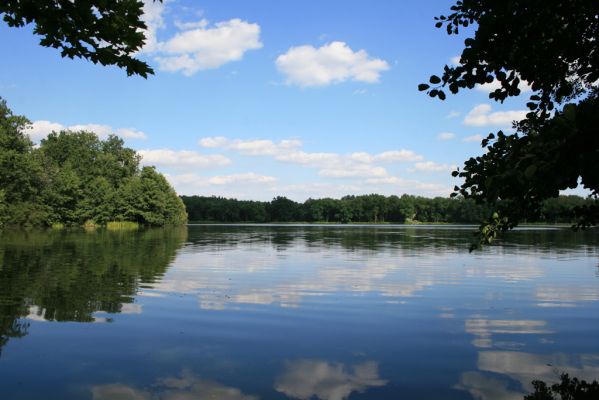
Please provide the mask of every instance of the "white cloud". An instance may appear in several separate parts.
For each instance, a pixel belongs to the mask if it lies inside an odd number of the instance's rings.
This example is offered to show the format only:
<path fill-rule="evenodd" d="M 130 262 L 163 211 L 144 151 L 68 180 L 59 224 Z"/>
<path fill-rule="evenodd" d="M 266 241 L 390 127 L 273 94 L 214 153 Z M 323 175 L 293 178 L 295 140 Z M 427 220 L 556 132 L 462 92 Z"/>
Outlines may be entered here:
<path fill-rule="evenodd" d="M 182 71 L 184 75 L 190 76 L 199 71 L 217 68 L 229 62 L 241 60 L 248 50 L 258 49 L 263 46 L 260 40 L 260 25 L 236 18 L 210 25 L 209 21 L 203 18 L 197 21 L 191 21 L 185 22 L 175 21 L 174 24 L 178 31 L 174 36 L 163 41 L 158 39 L 158 32 L 166 27 L 164 16 L 167 4 L 171 1 L 157 2 L 150 0 L 145 0 L 143 19 L 148 27 L 145 32 L 146 42 L 142 51 L 152 57 L 158 64 L 160 70 L 172 72 Z"/>
<path fill-rule="evenodd" d="M 445 118 L 450 119 L 457 117 L 460 115 L 460 112 L 458 112 L 454 110 L 455 111 L 450 111 L 445 117 Z"/>
<path fill-rule="evenodd" d="M 200 139 L 199 144 L 202 147 L 209 148 L 213 148 L 224 147 L 228 144 L 228 140 L 224 137 L 220 136 L 216 137 L 208 137 Z"/>
<path fill-rule="evenodd" d="M 431 172 L 450 172 L 456 169 L 455 165 L 444 164 L 436 163 L 432 161 L 428 161 L 424 162 L 419 162 L 414 165 L 414 170 L 418 171 Z"/>
<path fill-rule="evenodd" d="M 260 25 L 237 19 L 230 19 L 232 20 L 215 23 L 213 27 L 208 27 L 208 22 L 203 20 L 196 24 L 188 23 L 182 26 L 191 28 L 180 32 L 165 42 L 158 42 L 156 49 L 156 53 L 161 55 L 155 57 L 161 70 L 172 72 L 182 71 L 184 75 L 190 76 L 198 71 L 217 68 L 229 62 L 241 60 L 246 51 L 263 47 L 260 41 Z"/>
<path fill-rule="evenodd" d="M 82 124 L 67 126 L 54 122 L 43 120 L 39 120 L 32 123 L 30 128 L 24 132 L 29 135 L 31 139 L 35 141 L 43 139 L 50 133 L 54 131 L 57 132 L 64 130 L 77 131 L 86 131 L 96 133 L 98 137 L 105 138 L 112 134 L 129 139 L 147 139 L 147 135 L 143 132 L 132 128 L 114 128 L 108 125 L 98 124 Z"/>
<path fill-rule="evenodd" d="M 424 182 L 412 179 L 407 179 L 395 176 L 388 176 L 386 177 L 365 179 L 364 184 L 371 185 L 369 192 L 374 192 L 387 195 L 404 193 L 431 196 L 446 196 L 453 191 L 450 186 L 438 183 Z"/>
<path fill-rule="evenodd" d="M 254 140 L 243 140 L 239 139 L 231 140 L 221 136 L 215 137 L 206 137 L 199 140 L 199 146 L 207 148 L 221 148 L 238 152 L 244 155 L 257 156 L 262 156 L 266 155 L 273 156 L 285 153 L 301 146 L 303 142 L 293 139 L 280 140 L 277 144 L 271 140 L 260 139 Z"/>
<path fill-rule="evenodd" d="M 455 133 L 449 132 L 442 132 L 437 135 L 437 137 L 438 139 L 444 141 L 451 140 L 455 138 L 456 137 Z"/>
<path fill-rule="evenodd" d="M 204 29 L 209 25 L 209 21 L 205 19 L 201 19 L 201 20 L 193 22 L 187 22 L 175 21 L 174 24 L 179 30 L 203 29 Z"/>
<path fill-rule="evenodd" d="M 111 134 L 115 134 L 124 138 L 139 139 L 146 139 L 147 137 L 145 133 L 131 128 L 113 128 L 107 125 L 95 124 L 81 124 L 67 127 L 68 130 L 77 131 L 89 131 L 94 132 L 100 137 L 106 137 Z"/>
<path fill-rule="evenodd" d="M 63 125 L 54 122 L 43 120 L 40 120 L 32 122 L 31 127 L 24 132 L 33 140 L 36 141 L 43 139 L 50 133 L 54 131 L 58 132 L 65 129 Z"/>
<path fill-rule="evenodd" d="M 395 162 L 399 162 L 416 161 L 424 159 L 422 156 L 417 154 L 410 150 L 400 149 L 402 150 L 387 151 L 379 154 L 374 157 L 376 161 Z"/>
<path fill-rule="evenodd" d="M 345 42 L 335 41 L 318 48 L 308 45 L 292 47 L 284 54 L 277 57 L 276 62 L 277 67 L 286 77 L 287 83 L 304 87 L 311 86 L 325 86 L 350 80 L 371 83 L 375 83 L 379 81 L 381 73 L 389 69 L 389 64 L 382 59 L 370 58 L 366 50 L 353 51 Z"/>
<path fill-rule="evenodd" d="M 492 112 L 492 107 L 487 104 L 479 104 L 472 109 L 464 118 L 464 124 L 470 126 L 510 126 L 513 121 L 520 121 L 526 117 L 527 111 L 523 110 L 506 111 L 498 112 Z"/>
<path fill-rule="evenodd" d="M 275 177 L 251 172 L 236 174 L 209 176 L 199 175 L 194 173 L 172 174 L 165 174 L 167 179 L 179 194 L 184 195 L 211 195 L 248 200 L 258 200 L 267 201 L 271 200 L 274 195 L 284 194 L 288 196 L 287 192 L 273 190 L 274 184 L 279 180 Z"/>
<path fill-rule="evenodd" d="M 351 167 L 343 168 L 325 168 L 320 170 L 319 173 L 320 176 L 333 178 L 343 178 L 366 177 L 383 177 L 387 176 L 387 172 L 385 168 L 380 167 L 376 167 L 368 165 L 356 165 Z"/>
<path fill-rule="evenodd" d="M 267 155 L 276 155 L 299 147 L 302 143 L 298 140 L 282 140 L 276 144 L 270 140 L 239 140 L 232 142 L 227 148 L 240 152 L 241 154 L 254 156 Z"/>
<path fill-rule="evenodd" d="M 478 134 L 473 135 L 469 136 L 468 136 L 462 139 L 462 142 L 481 142 L 483 138 L 482 135 Z"/>
<path fill-rule="evenodd" d="M 146 40 L 142 52 L 149 53 L 156 50 L 157 46 L 158 46 L 157 31 L 165 27 L 165 23 L 163 18 L 163 14 L 165 5 L 169 0 L 163 2 L 151 0 L 144 0 L 142 20 L 146 23 L 147 28 L 144 32 Z"/>
<path fill-rule="evenodd" d="M 222 176 L 216 176 L 212 177 L 207 181 L 211 184 L 218 185 L 224 185 L 234 183 L 268 183 L 275 182 L 277 178 L 270 176 L 261 175 L 251 172 L 247 173 L 237 174 Z"/>
<path fill-rule="evenodd" d="M 282 161 L 315 167 L 322 166 L 332 166 L 341 164 L 343 158 L 339 154 L 323 152 L 314 152 L 294 151 L 282 154 L 281 154 L 276 157 L 277 160 Z"/>
<path fill-rule="evenodd" d="M 354 392 L 362 393 L 371 387 L 382 387 L 388 382 L 380 378 L 378 372 L 378 363 L 371 361 L 352 366 L 349 372 L 343 364 L 335 364 L 317 360 L 299 360 L 288 363 L 283 374 L 277 378 L 274 389 L 290 397 L 304 400 L 315 398 L 326 400 L 344 400 Z"/>
<path fill-rule="evenodd" d="M 379 177 L 388 176 L 385 168 L 373 164 L 384 162 L 390 163 L 418 161 L 424 158 L 410 150 L 403 149 L 382 152 L 378 154 L 372 154 L 365 152 L 356 152 L 348 154 L 342 154 L 326 152 L 308 152 L 301 150 L 302 141 L 294 139 L 282 140 L 278 142 L 263 139 L 249 140 L 231 140 L 221 136 L 201 138 L 198 145 L 208 148 L 221 148 L 227 150 L 234 151 L 247 156 L 270 156 L 279 161 L 307 166 L 319 169 L 319 176 L 334 178 L 371 177 Z"/>
<path fill-rule="evenodd" d="M 222 155 L 207 155 L 192 151 L 183 150 L 179 151 L 168 149 L 147 149 L 137 151 L 142 157 L 142 164 L 147 165 L 153 165 L 172 168 L 181 170 L 201 168 L 204 169 L 229 165 L 232 160 Z"/>

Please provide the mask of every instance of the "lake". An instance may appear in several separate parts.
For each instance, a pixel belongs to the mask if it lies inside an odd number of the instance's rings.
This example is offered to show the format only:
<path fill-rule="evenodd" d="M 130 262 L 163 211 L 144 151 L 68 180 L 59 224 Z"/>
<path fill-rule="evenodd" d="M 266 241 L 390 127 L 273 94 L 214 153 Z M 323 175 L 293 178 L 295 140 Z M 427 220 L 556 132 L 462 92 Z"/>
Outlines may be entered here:
<path fill-rule="evenodd" d="M 445 226 L 192 225 L 181 228 L 120 232 L 98 231 L 0 232 L 0 399 L 89 399 L 150 400 L 201 399 L 245 400 L 264 399 L 520 399 L 532 389 L 531 380 L 555 381 L 563 371 L 584 379 L 599 379 L 599 232 L 574 233 L 566 229 L 526 228 L 510 233 L 503 242 L 471 254 L 467 253 L 473 227 Z"/>

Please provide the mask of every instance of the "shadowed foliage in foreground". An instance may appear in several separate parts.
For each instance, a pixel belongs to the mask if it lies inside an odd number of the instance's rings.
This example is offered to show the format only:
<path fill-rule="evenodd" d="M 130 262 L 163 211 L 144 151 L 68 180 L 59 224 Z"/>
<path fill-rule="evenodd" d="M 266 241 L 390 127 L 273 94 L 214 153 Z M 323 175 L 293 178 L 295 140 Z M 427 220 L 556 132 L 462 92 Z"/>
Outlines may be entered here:
<path fill-rule="evenodd" d="M 599 398 L 599 383 L 596 381 L 589 383 L 584 380 L 580 380 L 576 377 L 570 378 L 569 374 L 562 374 L 560 378 L 560 382 L 549 386 L 545 382 L 537 380 L 532 382 L 535 389 L 534 393 L 525 396 L 523 400 L 595 400 Z"/>

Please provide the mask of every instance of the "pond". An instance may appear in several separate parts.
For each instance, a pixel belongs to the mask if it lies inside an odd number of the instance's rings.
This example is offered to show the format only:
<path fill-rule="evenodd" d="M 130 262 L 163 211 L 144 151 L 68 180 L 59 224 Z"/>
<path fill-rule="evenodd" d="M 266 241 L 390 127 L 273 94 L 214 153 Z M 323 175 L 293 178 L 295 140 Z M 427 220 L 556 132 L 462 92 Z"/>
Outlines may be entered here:
<path fill-rule="evenodd" d="M 138 232 L 82 231 L 7 231 L 0 234 L 0 398 L 7 399 L 167 399 L 305 399 L 519 399 L 532 390 L 531 380 L 555 381 L 563 371 L 584 379 L 599 379 L 599 234 L 595 231 L 574 233 L 566 229 L 532 228 L 512 232 L 502 242 L 470 255 L 468 248 L 473 226 L 191 225 L 183 228 L 142 230 Z"/>

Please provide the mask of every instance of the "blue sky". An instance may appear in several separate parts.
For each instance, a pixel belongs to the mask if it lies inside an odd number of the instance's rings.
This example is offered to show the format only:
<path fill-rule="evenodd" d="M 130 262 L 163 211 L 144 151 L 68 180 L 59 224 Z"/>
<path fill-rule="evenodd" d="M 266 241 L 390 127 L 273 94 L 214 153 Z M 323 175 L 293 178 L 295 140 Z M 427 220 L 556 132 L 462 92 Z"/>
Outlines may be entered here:
<path fill-rule="evenodd" d="M 113 67 L 104 67 L 80 60 L 62 59 L 57 51 L 40 47 L 30 28 L 14 29 L 0 23 L 0 51 L 7 56 L 0 65 L 0 93 L 15 113 L 26 115 L 34 124 L 28 132 L 36 142 L 53 129 L 93 129 L 101 136 L 114 132 L 144 156 L 143 164 L 156 165 L 180 194 L 217 195 L 266 201 L 279 194 L 296 200 L 369 193 L 447 196 L 456 182 L 449 172 L 469 157 L 481 154 L 480 137 L 499 129 L 509 129 L 512 120 L 524 114 L 527 95 L 499 104 L 488 99 L 488 87 L 449 96 L 444 103 L 417 91 L 417 86 L 459 56 L 467 32 L 457 37 L 435 28 L 433 17 L 446 12 L 452 3 L 444 0 L 406 3 L 395 1 L 283 1 L 279 0 L 197 1 L 174 0 L 147 4 L 148 42 L 139 56 L 155 68 L 156 74 L 148 79 L 126 76 L 125 72 Z"/>

